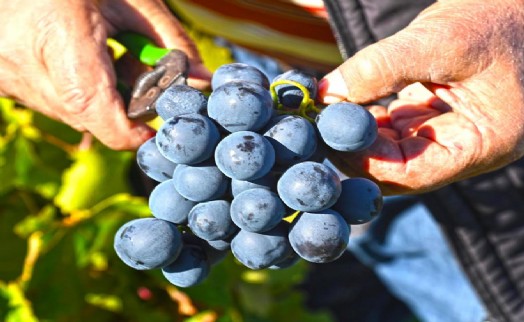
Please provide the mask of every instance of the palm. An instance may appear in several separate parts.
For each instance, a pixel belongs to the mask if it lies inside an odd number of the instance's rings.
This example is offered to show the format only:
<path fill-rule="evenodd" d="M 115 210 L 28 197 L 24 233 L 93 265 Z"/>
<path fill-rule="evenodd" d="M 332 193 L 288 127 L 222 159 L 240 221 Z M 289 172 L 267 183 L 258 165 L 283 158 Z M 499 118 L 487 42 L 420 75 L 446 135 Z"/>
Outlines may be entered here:
<path fill-rule="evenodd" d="M 419 83 L 407 88 L 399 94 L 399 99 L 392 102 L 388 108 L 380 106 L 374 106 L 369 109 L 375 116 L 379 125 L 379 136 L 376 142 L 366 151 L 352 155 L 333 153 L 330 157 L 337 166 L 350 175 L 362 175 L 369 176 L 381 183 L 385 194 L 403 193 L 416 190 L 418 192 L 428 189 L 438 187 L 461 178 L 469 177 L 473 173 L 466 172 L 471 160 L 475 160 L 482 142 L 480 135 L 476 128 L 475 124 L 460 114 L 452 111 L 451 107 L 424 88 Z M 423 186 L 431 181 L 431 187 Z"/>

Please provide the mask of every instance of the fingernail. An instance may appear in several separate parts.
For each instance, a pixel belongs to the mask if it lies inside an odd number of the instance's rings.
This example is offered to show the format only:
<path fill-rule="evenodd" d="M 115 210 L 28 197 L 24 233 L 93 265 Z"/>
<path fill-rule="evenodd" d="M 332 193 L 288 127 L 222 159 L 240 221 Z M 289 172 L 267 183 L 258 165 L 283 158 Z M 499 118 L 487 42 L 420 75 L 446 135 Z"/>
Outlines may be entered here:
<path fill-rule="evenodd" d="M 146 125 L 141 125 L 136 128 L 136 131 L 139 137 L 139 140 L 145 141 L 156 135 L 156 131 L 152 128 Z"/>
<path fill-rule="evenodd" d="M 336 70 L 329 74 L 319 81 L 318 86 L 319 92 L 318 94 L 319 100 L 325 104 L 330 104 L 342 101 L 347 98 L 348 92 L 346 85 L 342 77 L 339 72 Z"/>
<path fill-rule="evenodd" d="M 339 102 L 343 100 L 343 98 L 335 96 L 324 96 L 322 100 L 323 104 L 329 104 L 327 105 Z"/>

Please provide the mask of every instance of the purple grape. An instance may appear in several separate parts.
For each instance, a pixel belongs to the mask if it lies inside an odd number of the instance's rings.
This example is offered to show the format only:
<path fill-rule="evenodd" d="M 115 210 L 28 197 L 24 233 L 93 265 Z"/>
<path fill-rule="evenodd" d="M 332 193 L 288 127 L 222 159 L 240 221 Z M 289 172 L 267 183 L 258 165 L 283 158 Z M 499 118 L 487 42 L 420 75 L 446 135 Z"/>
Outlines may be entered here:
<path fill-rule="evenodd" d="M 212 87 L 213 91 L 224 84 L 233 81 L 258 84 L 266 89 L 269 89 L 269 80 L 265 74 L 255 67 L 247 64 L 241 63 L 231 63 L 229 64 L 225 64 L 219 67 L 214 73 L 211 82 Z"/>
<path fill-rule="evenodd" d="M 218 130 L 214 124 L 208 117 L 198 114 L 185 114 L 187 115 L 175 116 L 165 121 L 161 126 L 156 136 L 156 144 L 161 154 L 166 158 L 177 164 L 194 164 L 202 162 L 211 157 L 220 137 Z"/>
<path fill-rule="evenodd" d="M 289 240 L 294 250 L 299 256 L 307 261 L 315 263 L 326 263 L 331 262 L 339 258 L 345 251 L 349 240 L 350 230 L 349 226 L 341 215 L 332 209 L 326 209 L 321 212 L 315 213 L 304 212 L 296 218 L 291 227 L 289 234 Z"/>
<path fill-rule="evenodd" d="M 191 231 L 186 231 L 182 233 L 182 238 L 185 245 L 194 245 L 200 247 L 206 255 L 208 261 L 211 265 L 215 265 L 226 257 L 229 252 L 230 246 L 229 248 L 230 243 L 225 240 L 207 241 L 195 235 Z"/>
<path fill-rule="evenodd" d="M 237 195 L 232 201 L 230 211 L 233 222 L 239 227 L 244 230 L 252 232 L 264 232 L 269 230 L 276 226 L 282 219 L 286 213 L 286 209 L 284 205 L 277 194 L 266 189 L 260 188 L 256 188 L 247 190 Z"/>
<path fill-rule="evenodd" d="M 355 177 L 346 179 L 341 181 L 342 189 L 341 196 L 332 208 L 340 213 L 349 224 L 352 225 L 367 223 L 380 214 L 383 206 L 383 198 L 382 193 L 378 185 L 369 179 Z"/>
<path fill-rule="evenodd" d="M 115 235 L 114 242 L 114 248 L 118 256 L 124 263 L 133 268 L 139 270 L 148 270 L 163 267 L 174 261 L 179 255 L 182 248 L 182 239 L 176 225 L 167 221 L 155 218 L 138 218 L 130 221 L 121 226 Z"/>
<path fill-rule="evenodd" d="M 210 247 L 218 251 L 225 251 L 230 249 L 231 241 L 232 240 L 227 239 L 225 240 L 211 240 L 207 241 Z"/>
<path fill-rule="evenodd" d="M 210 94 L 208 102 L 208 115 L 220 125 L 229 132 L 248 131 L 257 131 L 267 124 L 272 115 L 273 107 L 273 101 L 269 91 L 261 86 L 254 84 L 242 82 L 229 82 L 217 88 Z"/>
<path fill-rule="evenodd" d="M 160 182 L 173 178 L 172 177 L 173 172 L 177 165 L 171 161 L 165 158 L 160 152 L 157 147 L 155 137 L 152 137 L 146 141 L 138 148 L 137 153 L 137 163 L 142 172 L 150 178 Z"/>
<path fill-rule="evenodd" d="M 225 239 L 239 230 L 232 221 L 230 214 L 230 202 L 223 200 L 212 200 L 214 201 L 203 202 L 195 205 L 188 215 L 188 226 L 195 235 L 205 240 L 212 240 Z"/>
<path fill-rule="evenodd" d="M 156 111 L 159 116 L 164 120 L 166 120 L 172 117 L 187 114 L 202 113 L 206 110 L 207 104 L 207 98 L 203 93 L 196 89 L 187 85 L 177 84 L 169 87 L 159 96 L 155 103 Z"/>
<path fill-rule="evenodd" d="M 210 269 L 210 264 L 204 251 L 202 248 L 195 245 L 184 245 L 178 258 L 170 264 L 162 268 L 162 273 L 169 282 L 178 287 L 190 287 L 201 283 L 209 275 Z"/>
<path fill-rule="evenodd" d="M 149 197 L 148 204 L 149 202 L 149 207 L 152 213 L 156 218 L 164 220 L 177 224 L 182 224 L 187 222 L 187 218 L 190 211 L 196 204 L 196 202 L 187 199 L 178 193 L 173 183 L 173 179 L 170 179 L 158 184 L 152 191 Z"/>
<path fill-rule="evenodd" d="M 225 176 L 215 165 L 213 162 L 209 161 L 193 165 L 179 165 L 173 175 L 173 183 L 176 189 L 181 195 L 190 200 L 197 202 L 207 201 L 220 198 L 226 193 L 230 179 Z"/>
<path fill-rule="evenodd" d="M 249 232 L 241 229 L 233 239 L 231 245 L 231 249 L 235 258 L 241 262 L 245 266 L 251 269 L 255 270 L 267 268 L 276 263 L 280 262 L 288 257 L 293 251 L 288 239 L 289 225 L 286 221 L 281 221 L 276 227 L 267 232 L 261 233 Z"/>
<path fill-rule="evenodd" d="M 368 110 L 357 104 L 346 102 L 339 102 L 327 106 L 316 118 L 317 127 L 321 137 L 328 146 L 338 151 L 352 152 L 361 151 L 368 148 L 376 139 L 378 135 L 378 128 L 376 120 Z"/>
<path fill-rule="evenodd" d="M 272 270 L 276 270 L 288 268 L 296 264 L 300 261 L 301 257 L 295 252 L 293 251 L 290 255 L 283 260 L 276 263 L 269 267 L 268 268 Z"/>
<path fill-rule="evenodd" d="M 275 151 L 275 162 L 280 165 L 287 167 L 296 163 L 304 161 L 311 157 L 317 148 L 317 138 L 315 129 L 311 123 L 303 117 L 294 115 L 287 115 L 280 118 L 279 121 L 266 131 L 264 135 L 272 145 Z"/>
<path fill-rule="evenodd" d="M 285 72 L 277 76 L 273 79 L 273 83 L 280 80 L 288 80 L 296 82 L 304 86 L 308 90 L 310 98 L 314 100 L 316 98 L 318 90 L 317 82 L 316 78 L 300 70 L 293 69 Z M 277 94 L 280 103 L 287 107 L 294 108 L 298 108 L 303 100 L 304 94 L 299 88 L 291 84 L 283 84 L 275 86 L 275 90 Z"/>
<path fill-rule="evenodd" d="M 258 179 L 252 180 L 243 180 L 231 179 L 231 188 L 233 197 L 235 197 L 242 192 L 251 189 L 257 188 L 261 188 L 277 192 L 276 191 L 276 187 L 278 179 L 277 174 L 273 172 L 271 172 L 266 175 Z"/>
<path fill-rule="evenodd" d="M 215 161 L 218 168 L 227 176 L 233 179 L 242 180 L 254 180 L 260 178 L 269 173 L 274 164 L 275 158 L 274 150 L 268 140 L 258 133 L 250 131 L 241 131 L 230 134 L 218 143 L 215 152 Z"/>
<path fill-rule="evenodd" d="M 340 179 L 334 171 L 329 167 L 320 163 L 309 161 L 305 161 L 288 168 L 280 178 L 277 185 L 278 194 L 284 203 L 293 210 L 316 212 L 331 207 L 336 202 L 340 195 L 341 191 L 341 186 Z"/>

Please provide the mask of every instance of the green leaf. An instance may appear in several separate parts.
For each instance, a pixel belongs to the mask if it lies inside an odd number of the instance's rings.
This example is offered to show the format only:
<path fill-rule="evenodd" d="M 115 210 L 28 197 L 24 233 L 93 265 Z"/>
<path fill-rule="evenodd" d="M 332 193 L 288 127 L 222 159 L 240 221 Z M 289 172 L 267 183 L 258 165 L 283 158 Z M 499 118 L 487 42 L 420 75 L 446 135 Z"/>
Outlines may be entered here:
<path fill-rule="evenodd" d="M 0 182 L 3 184 L 0 184 L 0 196 L 4 194 L 13 189 L 16 185 L 17 179 L 16 164 L 17 160 L 16 147 L 13 141 L 6 141 L 0 144 Z"/>
<path fill-rule="evenodd" d="M 212 321 L 215 319 L 216 315 L 215 311 L 207 310 L 198 313 L 189 318 L 184 320 L 184 322 L 206 322 L 211 320 Z"/>
<path fill-rule="evenodd" d="M 42 253 L 33 269 L 33 274 L 27 285 L 27 292 L 28 296 L 33 303 L 33 309 L 36 315 L 41 318 L 53 321 L 64 320 L 77 320 L 76 317 L 81 313 L 85 303 L 85 296 L 88 292 L 87 289 L 89 285 L 86 281 L 86 277 L 87 271 L 81 271 L 76 268 L 72 238 L 74 229 L 68 229 L 64 228 L 58 232 L 62 235 L 58 238 L 56 232 L 52 236 L 47 236 L 46 247 L 46 251 Z"/>
<path fill-rule="evenodd" d="M 33 233 L 37 231 L 48 231 L 51 227 L 55 227 L 57 224 L 56 220 L 57 212 L 56 208 L 51 205 L 47 205 L 40 210 L 37 214 L 28 216 L 21 221 L 14 225 L 14 230 L 19 237 L 26 238 Z"/>
<path fill-rule="evenodd" d="M 26 240 L 15 234 L 13 227 L 24 215 L 29 213 L 29 211 L 18 193 L 13 192 L 0 198 L 0 280 L 7 281 L 15 279 L 21 273 L 27 248 Z"/>
<path fill-rule="evenodd" d="M 116 312 L 120 312 L 122 309 L 122 302 L 120 298 L 116 296 L 112 295 L 104 294 L 100 294 L 88 293 L 85 298 L 86 302 L 94 306 L 96 306 L 109 311 Z"/>
<path fill-rule="evenodd" d="M 75 130 L 62 122 L 55 121 L 40 113 L 34 112 L 32 124 L 42 132 L 46 134 L 46 136 L 51 136 L 48 138 L 59 146 L 66 147 L 67 144 L 72 145 L 76 145 L 80 142 L 83 134 Z M 61 161 L 57 159 L 56 161 Z"/>
<path fill-rule="evenodd" d="M 30 140 L 19 133 L 19 135 L 14 136 L 13 139 L 0 146 L 0 179 L 3 184 L 0 187 L 0 194 L 16 187 L 36 192 L 49 199 L 57 193 L 61 178 L 61 169 L 55 169 L 50 166 L 54 163 L 47 162 L 43 162 L 35 151 L 35 144 L 39 144 Z"/>
<path fill-rule="evenodd" d="M 31 304 L 26 298 L 19 284 L 15 283 L 11 283 L 5 284 L 0 281 L 0 308 L 4 307 L 8 308 L 4 312 L 0 311 L 0 316 L 4 322 L 37 322 L 38 320 L 35 316 L 32 309 Z"/>
<path fill-rule="evenodd" d="M 103 215 L 109 212 L 117 212 L 124 213 L 130 217 L 144 217 L 151 216 L 151 212 L 149 208 L 147 199 L 140 197 L 134 196 L 130 194 L 126 193 L 119 193 L 112 196 L 104 200 L 91 208 L 90 211 L 95 215 Z"/>
<path fill-rule="evenodd" d="M 95 145 L 91 149 L 78 151 L 75 155 L 75 160 L 72 166 L 64 172 L 63 179 L 63 183 L 58 194 L 55 199 L 55 203 L 65 214 L 77 210 L 89 209 L 101 201 L 117 193 L 126 192 L 130 190 L 127 181 L 127 173 L 133 154 L 129 152 L 123 152 L 113 151 L 99 145 Z"/>

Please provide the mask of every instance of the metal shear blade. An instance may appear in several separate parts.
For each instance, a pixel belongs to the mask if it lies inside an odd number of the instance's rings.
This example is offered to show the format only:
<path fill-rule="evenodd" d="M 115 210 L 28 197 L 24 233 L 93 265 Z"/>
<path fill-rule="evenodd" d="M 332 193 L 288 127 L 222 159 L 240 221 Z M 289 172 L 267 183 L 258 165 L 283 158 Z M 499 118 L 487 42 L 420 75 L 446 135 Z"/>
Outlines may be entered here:
<path fill-rule="evenodd" d="M 179 50 L 171 50 L 163 57 L 158 61 L 154 69 L 143 74 L 136 80 L 135 85 L 131 94 L 131 98 L 127 113 L 130 119 L 147 121 L 152 119 L 157 116 L 155 103 L 159 96 L 168 88 L 175 85 L 183 85 L 187 84 L 187 80 L 189 67 L 189 61 L 187 55 L 183 52 Z"/>

